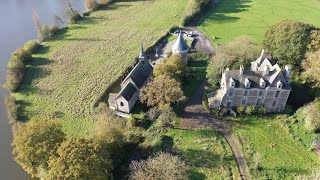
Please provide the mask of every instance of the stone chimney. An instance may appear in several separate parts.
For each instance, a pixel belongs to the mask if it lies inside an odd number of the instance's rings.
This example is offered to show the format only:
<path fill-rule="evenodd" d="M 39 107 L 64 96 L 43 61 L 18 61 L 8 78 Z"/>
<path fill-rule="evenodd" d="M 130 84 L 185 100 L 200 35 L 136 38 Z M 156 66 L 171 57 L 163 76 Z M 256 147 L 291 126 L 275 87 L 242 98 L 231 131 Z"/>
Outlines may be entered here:
<path fill-rule="evenodd" d="M 283 85 L 283 83 L 279 80 L 277 83 L 277 87 L 278 89 L 282 89 Z"/>
<path fill-rule="evenodd" d="M 291 82 L 290 81 L 291 67 L 289 65 L 285 65 L 285 73 L 284 71 L 285 78 L 287 82 Z"/>
<path fill-rule="evenodd" d="M 270 69 L 267 65 L 264 69 L 264 75 L 267 76 L 269 75 Z"/>
<path fill-rule="evenodd" d="M 244 68 L 243 65 L 240 65 L 240 75 L 243 75 Z"/>

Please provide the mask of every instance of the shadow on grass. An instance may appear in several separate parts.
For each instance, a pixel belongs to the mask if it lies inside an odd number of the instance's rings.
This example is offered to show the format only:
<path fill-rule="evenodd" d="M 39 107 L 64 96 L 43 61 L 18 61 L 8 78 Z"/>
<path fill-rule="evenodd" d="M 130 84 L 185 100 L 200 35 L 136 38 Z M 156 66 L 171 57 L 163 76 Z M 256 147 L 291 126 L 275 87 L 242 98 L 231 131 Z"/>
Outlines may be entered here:
<path fill-rule="evenodd" d="M 218 8 L 215 8 L 213 11 L 215 12 L 205 18 L 207 19 L 205 20 L 210 21 L 229 22 L 236 21 L 240 19 L 241 18 L 235 17 L 227 16 L 228 13 L 238 13 L 240 12 L 247 11 L 247 10 L 250 6 L 245 3 L 247 3 L 253 2 L 250 0 L 232 0 L 232 3 L 225 3 L 223 2 L 218 5 Z"/>

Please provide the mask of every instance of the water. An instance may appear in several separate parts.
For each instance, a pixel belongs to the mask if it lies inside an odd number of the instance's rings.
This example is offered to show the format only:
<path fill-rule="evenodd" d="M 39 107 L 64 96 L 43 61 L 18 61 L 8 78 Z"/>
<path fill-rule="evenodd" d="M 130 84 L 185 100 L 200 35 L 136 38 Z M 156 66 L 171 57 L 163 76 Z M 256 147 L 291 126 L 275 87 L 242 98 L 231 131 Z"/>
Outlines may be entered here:
<path fill-rule="evenodd" d="M 32 12 L 33 10 L 37 12 L 40 18 L 41 23 L 44 23 L 49 25 L 53 23 L 53 16 L 56 15 L 62 16 L 63 11 L 66 7 L 65 0 L 0 0 L 0 84 L 2 85 L 5 78 L 5 68 L 11 53 L 11 52 L 20 47 L 27 41 L 36 38 L 36 33 L 32 18 Z M 11 180 L 30 179 L 29 177 L 17 163 L 13 160 L 11 144 L 12 140 L 12 134 L 11 127 L 8 123 L 7 112 L 3 102 L 4 97 L 8 92 L 1 87 L 0 88 L 0 179 Z M 83 0 L 72 0 L 75 9 L 79 11 L 83 11 Z"/>

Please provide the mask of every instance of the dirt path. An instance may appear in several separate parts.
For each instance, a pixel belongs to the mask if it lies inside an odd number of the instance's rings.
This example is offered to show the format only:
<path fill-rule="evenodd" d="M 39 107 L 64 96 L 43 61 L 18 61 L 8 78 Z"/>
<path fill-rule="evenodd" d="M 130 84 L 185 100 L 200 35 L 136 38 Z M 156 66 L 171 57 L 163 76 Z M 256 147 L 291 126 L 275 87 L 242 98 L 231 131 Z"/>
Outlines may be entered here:
<path fill-rule="evenodd" d="M 210 127 L 215 129 L 220 132 L 227 141 L 232 150 L 240 173 L 243 180 L 249 180 L 250 178 L 249 172 L 247 171 L 247 167 L 243 156 L 240 148 L 235 142 L 235 140 L 231 133 L 232 124 L 231 122 L 214 118 L 208 113 L 205 110 L 202 105 L 202 100 L 204 93 L 204 87 L 206 83 L 205 81 L 199 88 L 195 94 L 191 97 L 185 109 L 181 116 L 181 128 L 186 129 L 198 129 Z"/>

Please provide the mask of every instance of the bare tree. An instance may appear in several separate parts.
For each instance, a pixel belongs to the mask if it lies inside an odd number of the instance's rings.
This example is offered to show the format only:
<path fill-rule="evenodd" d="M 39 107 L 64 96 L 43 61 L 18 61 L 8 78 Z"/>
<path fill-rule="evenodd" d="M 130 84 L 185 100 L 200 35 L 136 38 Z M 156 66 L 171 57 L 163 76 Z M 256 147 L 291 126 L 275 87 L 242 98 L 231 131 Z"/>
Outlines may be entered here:
<path fill-rule="evenodd" d="M 62 26 L 64 23 L 63 19 L 57 15 L 54 15 L 53 19 L 54 17 L 54 26 L 58 27 L 58 28 Z"/>
<path fill-rule="evenodd" d="M 38 35 L 41 34 L 41 25 L 39 16 L 37 12 L 33 9 L 32 12 L 32 14 L 34 25 Z"/>
<path fill-rule="evenodd" d="M 72 5 L 71 0 L 66 0 L 66 4 L 72 13 L 74 13 L 74 11 Z"/>

